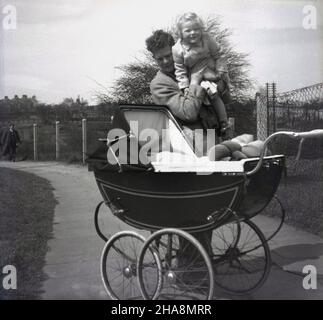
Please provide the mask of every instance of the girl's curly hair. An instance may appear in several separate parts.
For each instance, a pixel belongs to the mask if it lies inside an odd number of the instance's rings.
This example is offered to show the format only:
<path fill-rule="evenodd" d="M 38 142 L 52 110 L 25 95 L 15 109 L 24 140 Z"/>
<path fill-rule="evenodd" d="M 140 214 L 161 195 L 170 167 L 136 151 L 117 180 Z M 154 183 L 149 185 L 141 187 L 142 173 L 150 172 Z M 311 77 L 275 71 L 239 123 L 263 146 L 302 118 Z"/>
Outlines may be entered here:
<path fill-rule="evenodd" d="M 202 19 L 195 13 L 191 12 L 187 12 L 180 16 L 178 18 L 176 22 L 175 29 L 175 33 L 178 38 L 182 38 L 182 31 L 181 33 L 182 28 L 182 24 L 186 22 L 197 22 L 200 26 L 203 32 L 204 31 L 205 31 L 204 23 Z"/>

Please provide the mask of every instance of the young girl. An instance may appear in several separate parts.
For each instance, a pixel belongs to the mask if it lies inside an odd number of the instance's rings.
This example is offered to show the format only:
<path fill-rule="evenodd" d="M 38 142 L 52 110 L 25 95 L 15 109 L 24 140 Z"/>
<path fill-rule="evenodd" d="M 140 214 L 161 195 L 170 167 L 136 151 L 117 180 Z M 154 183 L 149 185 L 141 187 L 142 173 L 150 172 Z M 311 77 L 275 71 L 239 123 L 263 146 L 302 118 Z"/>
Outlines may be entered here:
<path fill-rule="evenodd" d="M 223 97 L 224 91 L 229 95 L 229 80 L 227 67 L 219 46 L 215 41 L 204 29 L 202 20 L 194 13 L 186 13 L 179 18 L 177 25 L 177 34 L 179 39 L 172 48 L 173 56 L 175 67 L 175 74 L 180 88 L 186 93 L 190 84 L 200 84 L 201 80 L 206 80 L 213 83 L 213 90 L 208 90 L 209 100 L 215 111 L 219 122 L 221 135 L 224 135 L 227 128 L 227 113 L 223 102 L 218 93 L 219 91 Z"/>

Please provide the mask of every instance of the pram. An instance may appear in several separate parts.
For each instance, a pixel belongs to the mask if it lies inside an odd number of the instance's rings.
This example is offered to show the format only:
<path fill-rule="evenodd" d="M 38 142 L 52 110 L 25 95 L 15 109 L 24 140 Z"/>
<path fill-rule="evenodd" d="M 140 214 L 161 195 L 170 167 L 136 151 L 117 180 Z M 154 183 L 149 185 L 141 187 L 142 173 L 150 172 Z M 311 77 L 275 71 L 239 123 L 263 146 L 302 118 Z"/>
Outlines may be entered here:
<path fill-rule="evenodd" d="M 273 198 L 279 184 L 285 164 L 285 155 L 266 156 L 266 147 L 273 137 L 280 135 L 286 135 L 293 138 L 303 138 L 323 135 L 323 129 L 300 133 L 288 132 L 278 132 L 270 136 L 266 141 L 260 157 L 233 161 L 210 161 L 205 157 L 196 157 L 193 150 L 192 142 L 166 107 L 158 106 L 122 105 L 114 117 L 112 126 L 107 139 L 101 139 L 103 145 L 88 158 L 89 169 L 93 171 L 98 186 L 104 200 L 97 205 L 94 217 L 96 230 L 99 236 L 106 242 L 101 259 L 101 272 L 104 285 L 111 299 L 212 299 L 215 286 L 235 294 L 243 294 L 252 292 L 260 287 L 268 277 L 271 265 L 270 251 L 268 241 L 260 229 L 251 219 L 263 210 Z M 104 234 L 99 225 L 99 212 L 103 202 L 109 207 L 113 215 L 137 229 L 146 230 L 152 233 L 146 240 L 143 235 L 133 231 L 121 231 L 108 238 Z M 282 214 L 281 228 L 283 221 L 284 211 L 279 201 Z M 270 239 L 277 233 L 278 229 L 271 235 Z"/>

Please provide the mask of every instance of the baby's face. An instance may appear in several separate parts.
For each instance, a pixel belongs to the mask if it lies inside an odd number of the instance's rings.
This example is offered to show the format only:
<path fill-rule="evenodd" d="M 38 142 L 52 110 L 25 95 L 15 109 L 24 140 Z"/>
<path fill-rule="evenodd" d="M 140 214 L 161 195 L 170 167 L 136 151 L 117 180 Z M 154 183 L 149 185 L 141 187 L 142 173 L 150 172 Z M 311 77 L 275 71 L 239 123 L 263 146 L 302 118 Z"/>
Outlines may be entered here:
<path fill-rule="evenodd" d="M 181 31 L 182 33 L 182 39 L 185 43 L 193 45 L 197 44 L 201 41 L 202 35 L 202 29 L 199 23 L 195 21 L 190 21 L 192 22 L 184 22 L 182 25 Z"/>

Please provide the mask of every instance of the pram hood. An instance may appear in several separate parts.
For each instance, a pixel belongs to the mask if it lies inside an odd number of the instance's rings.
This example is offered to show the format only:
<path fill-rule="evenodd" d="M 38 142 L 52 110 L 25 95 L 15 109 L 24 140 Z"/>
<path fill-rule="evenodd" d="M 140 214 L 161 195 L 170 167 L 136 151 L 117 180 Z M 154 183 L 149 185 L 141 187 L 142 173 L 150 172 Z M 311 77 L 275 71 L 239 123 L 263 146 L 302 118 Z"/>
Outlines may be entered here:
<path fill-rule="evenodd" d="M 86 161 L 89 166 L 89 170 L 120 170 L 120 166 L 117 164 L 113 164 L 108 161 L 108 154 L 110 146 L 108 146 L 108 142 L 106 139 L 102 139 L 102 144 L 92 153 L 88 157 Z M 113 119 L 110 130 L 116 129 L 121 131 L 125 133 L 128 137 L 125 137 L 128 147 L 130 143 L 130 134 L 131 132 L 129 124 L 125 118 L 124 113 L 120 105 L 116 110 L 114 114 Z M 122 155 L 127 159 L 123 159 L 122 170 L 147 170 L 151 168 L 151 164 L 142 164 L 138 159 L 138 163 L 134 163 L 131 158 L 130 148 L 127 148 L 126 155 Z M 138 142 L 133 143 L 139 143 Z"/>
<path fill-rule="evenodd" d="M 87 160 L 90 170 L 113 170 L 122 171 L 127 170 L 165 172 L 186 172 L 209 173 L 216 172 L 239 173 L 245 173 L 245 162 L 254 162 L 260 158 L 254 157 L 237 161 L 212 161 L 207 157 L 197 157 L 194 152 L 183 130 L 166 107 L 162 106 L 132 105 L 121 105 L 117 109 L 114 115 L 111 127 L 108 133 L 108 139 L 104 140 L 101 146 L 92 153 Z M 167 132 L 171 147 L 165 150 L 162 147 L 161 152 L 155 153 L 153 158 L 147 157 L 145 158 L 138 156 L 145 146 L 145 142 L 141 135 L 146 129 L 153 129 L 157 131 L 157 137 L 163 137 L 163 130 L 170 130 Z M 117 159 L 116 163 L 110 162 L 111 158 Z M 121 149 L 122 142 L 125 148 Z M 115 130 L 112 135 L 109 134 Z"/>

